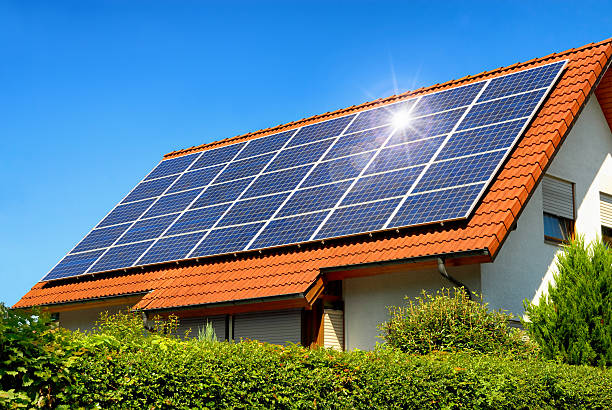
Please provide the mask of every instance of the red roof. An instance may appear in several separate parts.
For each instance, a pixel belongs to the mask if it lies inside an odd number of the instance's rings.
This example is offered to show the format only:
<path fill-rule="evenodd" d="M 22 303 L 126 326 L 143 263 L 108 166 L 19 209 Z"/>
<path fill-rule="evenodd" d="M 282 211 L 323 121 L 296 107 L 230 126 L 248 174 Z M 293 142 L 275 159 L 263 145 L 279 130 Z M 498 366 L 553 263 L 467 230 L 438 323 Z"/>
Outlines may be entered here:
<path fill-rule="evenodd" d="M 338 239 L 298 247 L 294 245 L 260 252 L 206 258 L 199 261 L 137 269 L 68 280 L 36 284 L 14 307 L 22 307 L 75 302 L 147 292 L 135 307 L 147 310 L 166 309 L 189 306 L 268 300 L 272 297 L 295 298 L 309 304 L 318 280 L 326 271 L 352 265 L 405 260 L 443 255 L 455 257 L 472 256 L 472 262 L 492 261 L 541 177 L 563 141 L 595 86 L 601 81 L 596 94 L 610 124 L 612 119 L 612 74 L 603 75 L 612 55 L 612 39 L 479 74 L 301 120 L 291 123 L 167 154 L 166 158 L 178 156 L 294 128 L 366 109 L 465 84 L 564 59 L 569 59 L 566 70 L 472 215 L 468 220 L 389 232 Z"/>

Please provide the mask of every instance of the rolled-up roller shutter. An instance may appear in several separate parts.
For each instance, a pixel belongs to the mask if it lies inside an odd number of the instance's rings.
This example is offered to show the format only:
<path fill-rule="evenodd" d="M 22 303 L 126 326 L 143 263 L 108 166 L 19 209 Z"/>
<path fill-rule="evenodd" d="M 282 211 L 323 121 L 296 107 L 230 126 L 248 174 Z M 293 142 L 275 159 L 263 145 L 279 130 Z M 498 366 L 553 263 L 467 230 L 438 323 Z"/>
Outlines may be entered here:
<path fill-rule="evenodd" d="M 609 228 L 612 228 L 612 196 L 600 192 L 600 204 L 601 224 Z"/>
<path fill-rule="evenodd" d="M 542 183 L 543 189 L 543 211 L 546 213 L 574 220 L 574 208 L 573 187 L 572 183 L 548 176 L 544 176 Z"/>
<path fill-rule="evenodd" d="M 235 341 L 247 339 L 282 345 L 289 343 L 299 344 L 301 341 L 301 310 L 284 310 L 280 311 L 261 312 L 236 315 L 233 320 L 234 329 L 233 334 Z"/>
<path fill-rule="evenodd" d="M 225 316 L 222 315 L 218 316 L 201 317 L 189 318 L 180 318 L 176 332 L 176 336 L 183 337 L 190 328 L 191 330 L 188 337 L 193 338 L 198 337 L 199 329 L 205 327 L 207 322 L 211 323 L 217 337 L 217 340 L 221 341 L 225 340 Z"/>
<path fill-rule="evenodd" d="M 323 336 L 324 342 L 324 347 L 339 350 L 344 350 L 344 324 L 343 311 L 330 309 L 325 309 L 324 314 L 324 332 Z"/>

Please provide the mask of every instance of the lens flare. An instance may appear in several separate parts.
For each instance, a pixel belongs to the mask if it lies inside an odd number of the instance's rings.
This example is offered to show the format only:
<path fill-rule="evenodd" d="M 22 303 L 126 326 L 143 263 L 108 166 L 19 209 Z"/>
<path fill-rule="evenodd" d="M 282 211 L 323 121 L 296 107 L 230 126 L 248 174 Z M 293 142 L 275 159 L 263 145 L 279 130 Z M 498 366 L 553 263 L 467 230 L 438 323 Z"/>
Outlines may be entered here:
<path fill-rule="evenodd" d="M 406 111 L 399 111 L 393 115 L 393 124 L 394 128 L 399 129 L 403 129 L 407 127 L 410 123 L 411 122 L 411 118 L 410 114 Z"/>

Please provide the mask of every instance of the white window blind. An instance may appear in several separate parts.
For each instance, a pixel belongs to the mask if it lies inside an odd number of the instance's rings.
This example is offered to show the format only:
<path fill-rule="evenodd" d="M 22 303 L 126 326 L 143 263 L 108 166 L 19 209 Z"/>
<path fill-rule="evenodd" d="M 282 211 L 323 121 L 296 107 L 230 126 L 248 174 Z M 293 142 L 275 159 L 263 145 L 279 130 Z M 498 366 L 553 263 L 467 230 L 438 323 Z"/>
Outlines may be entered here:
<path fill-rule="evenodd" d="M 609 228 L 612 228 L 612 196 L 600 192 L 600 204 L 601 224 Z"/>
<path fill-rule="evenodd" d="M 569 182 L 564 181 L 548 176 L 544 176 L 542 183 L 543 189 L 543 211 L 546 213 L 573 220 L 574 218 L 574 209 L 573 184 Z"/>
<path fill-rule="evenodd" d="M 324 331 L 323 335 L 324 343 L 324 347 L 339 350 L 344 350 L 344 322 L 343 311 L 330 309 L 325 309 L 324 314 Z"/>

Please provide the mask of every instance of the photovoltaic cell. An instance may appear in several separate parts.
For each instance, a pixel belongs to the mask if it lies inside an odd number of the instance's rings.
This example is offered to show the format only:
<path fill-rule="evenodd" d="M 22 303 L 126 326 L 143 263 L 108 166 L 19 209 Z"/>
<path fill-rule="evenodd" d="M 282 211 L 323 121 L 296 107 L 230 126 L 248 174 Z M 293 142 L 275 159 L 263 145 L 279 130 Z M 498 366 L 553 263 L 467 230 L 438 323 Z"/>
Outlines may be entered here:
<path fill-rule="evenodd" d="M 477 198 L 485 183 L 480 184 L 467 186 L 419 194 L 408 196 L 406 200 L 392 220 L 389 227 L 400 227 L 463 218 L 470 207 Z"/>
<path fill-rule="evenodd" d="M 170 159 L 164 160 L 144 179 L 148 180 L 170 175 L 180 173 L 186 170 L 189 166 L 193 162 L 199 157 L 199 153 L 193 154 Z"/>
<path fill-rule="evenodd" d="M 549 86 L 565 63 L 565 61 L 561 61 L 530 70 L 526 70 L 500 77 L 492 79 L 489 85 L 479 99 L 479 102 L 502 97 L 539 88 L 545 88 Z"/>
<path fill-rule="evenodd" d="M 307 165 L 295 168 L 260 175 L 246 192 L 242 198 L 247 198 L 264 195 L 268 195 L 274 193 L 293 190 L 303 178 L 311 167 Z"/>
<path fill-rule="evenodd" d="M 161 178 L 154 180 L 141 182 L 121 203 L 127 203 L 144 199 L 158 196 L 162 194 L 178 177 L 178 175 Z"/>
<path fill-rule="evenodd" d="M 425 173 L 417 185 L 413 192 L 421 192 L 441 189 L 458 185 L 487 181 L 495 169 L 506 152 L 503 150 L 494 152 L 440 162 L 434 163 Z"/>
<path fill-rule="evenodd" d="M 108 247 L 131 226 L 130 222 L 125 224 L 117 225 L 105 228 L 94 229 L 70 252 L 73 253 Z"/>
<path fill-rule="evenodd" d="M 253 177 L 237 180 L 236 180 L 225 183 L 212 185 L 207 188 L 204 192 L 193 204 L 190 209 L 228 202 L 236 200 L 240 194 L 244 191 L 254 178 Z"/>
<path fill-rule="evenodd" d="M 284 132 L 256 139 L 250 140 L 248 145 L 244 148 L 236 158 L 237 160 L 265 153 L 276 151 L 282 147 L 286 142 L 295 132 L 295 129 L 290 131 Z"/>
<path fill-rule="evenodd" d="M 154 241 L 147 241 L 145 242 L 141 242 L 109 248 L 107 252 L 95 263 L 91 269 L 92 272 L 106 271 L 121 268 L 130 267 L 142 254 L 151 244 Z"/>
<path fill-rule="evenodd" d="M 156 199 L 149 199 L 147 200 L 117 206 L 114 210 L 109 213 L 97 227 L 101 227 L 123 223 L 136 220 L 144 213 L 155 200 Z"/>
<path fill-rule="evenodd" d="M 334 207 L 351 183 L 351 181 L 347 181 L 337 183 L 319 186 L 311 188 L 297 190 L 294 194 L 285 204 L 279 212 L 278 217 L 293 215 L 321 210 L 330 209 Z"/>
<path fill-rule="evenodd" d="M 446 138 L 442 136 L 393 146 L 382 149 L 375 159 L 368 167 L 365 174 L 371 174 L 396 169 L 424 164 L 430 161 L 442 142 Z"/>
<path fill-rule="evenodd" d="M 223 167 L 221 166 L 204 168 L 184 173 L 172 186 L 168 191 L 168 193 L 177 192 L 207 186 Z"/>
<path fill-rule="evenodd" d="M 121 238 L 116 244 L 123 244 L 157 238 L 177 217 L 177 215 L 167 215 L 165 216 L 137 221 Z"/>
<path fill-rule="evenodd" d="M 137 263 L 141 265 L 184 259 L 187 255 L 206 233 L 204 232 L 198 232 L 184 235 L 160 238 L 143 256 Z"/>
<path fill-rule="evenodd" d="M 226 226 L 240 224 L 267 219 L 272 215 L 289 194 L 288 193 L 274 195 L 235 202 L 235 204 L 229 211 L 220 221 L 218 226 Z"/>
<path fill-rule="evenodd" d="M 350 206 L 336 209 L 317 234 L 316 239 L 321 239 L 377 230 L 381 229 L 395 208 L 399 204 L 400 198 Z"/>
<path fill-rule="evenodd" d="M 226 163 L 233 159 L 243 147 L 246 143 L 237 143 L 217 148 L 206 150 L 202 152 L 202 156 L 188 169 L 192 170 L 215 165 Z"/>
<path fill-rule="evenodd" d="M 185 212 L 171 227 L 165 235 L 168 236 L 190 232 L 197 231 L 206 230 L 212 227 L 213 225 L 221 216 L 229 206 L 229 204 L 224 204 L 189 211 Z"/>
<path fill-rule="evenodd" d="M 143 218 L 148 218 L 182 211 L 191 203 L 202 190 L 201 188 L 189 191 L 184 191 L 179 193 L 161 196 L 158 201 L 144 214 Z"/>
<path fill-rule="evenodd" d="M 43 280 L 47 280 L 187 258 L 251 249 L 354 234 L 376 230 L 466 218 L 539 105 L 548 88 L 559 74 L 564 61 L 422 96 L 284 132 L 164 160 L 69 253 Z M 394 129 L 393 118 L 397 112 L 409 113 L 411 119 L 404 129 Z"/>
<path fill-rule="evenodd" d="M 195 250 L 190 257 L 206 256 L 210 255 L 242 251 L 263 225 L 264 223 L 262 222 L 232 227 L 212 230 L 210 233 Z"/>
<path fill-rule="evenodd" d="M 457 129 L 462 130 L 490 124 L 529 116 L 540 101 L 546 90 L 535 91 L 475 105 L 470 111 Z"/>
<path fill-rule="evenodd" d="M 250 248 L 259 248 L 270 247 L 278 245 L 308 241 L 311 236 L 321 223 L 327 214 L 327 212 L 317 212 L 319 213 L 307 214 L 282 219 L 272 220 L 257 238 Z"/>
<path fill-rule="evenodd" d="M 412 185 L 420 174 L 424 167 L 417 167 L 368 176 L 360 177 L 343 200 L 341 205 L 346 205 L 400 196 L 404 195 Z"/>
<path fill-rule="evenodd" d="M 291 141 L 289 145 L 291 147 L 316 141 L 340 135 L 355 115 L 349 115 L 324 122 L 311 125 L 301 128 Z"/>
<path fill-rule="evenodd" d="M 370 152 L 359 154 L 322 162 L 316 165 L 313 170 L 303 183 L 301 187 L 307 187 L 329 183 L 352 178 L 357 177 L 374 154 L 371 150 Z"/>

